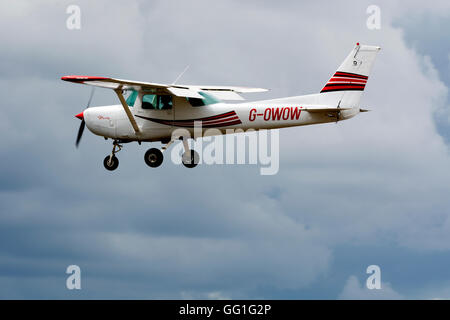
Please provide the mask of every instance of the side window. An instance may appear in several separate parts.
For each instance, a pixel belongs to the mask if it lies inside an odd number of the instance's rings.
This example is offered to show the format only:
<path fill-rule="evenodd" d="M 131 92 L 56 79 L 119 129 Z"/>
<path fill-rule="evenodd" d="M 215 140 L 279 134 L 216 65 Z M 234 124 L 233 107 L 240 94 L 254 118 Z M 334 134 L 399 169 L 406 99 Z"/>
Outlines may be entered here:
<path fill-rule="evenodd" d="M 162 110 L 172 109 L 172 96 L 170 95 L 162 95 L 158 96 L 158 107 L 161 111 Z"/>
<path fill-rule="evenodd" d="M 161 95 L 147 94 L 143 96 L 142 101 L 142 109 L 164 110 L 171 109 L 172 109 L 172 96 L 168 95 Z"/>
<path fill-rule="evenodd" d="M 142 109 L 157 109 L 156 106 L 157 101 L 156 96 L 156 95 L 151 94 L 147 94 L 143 96 L 142 101 Z"/>

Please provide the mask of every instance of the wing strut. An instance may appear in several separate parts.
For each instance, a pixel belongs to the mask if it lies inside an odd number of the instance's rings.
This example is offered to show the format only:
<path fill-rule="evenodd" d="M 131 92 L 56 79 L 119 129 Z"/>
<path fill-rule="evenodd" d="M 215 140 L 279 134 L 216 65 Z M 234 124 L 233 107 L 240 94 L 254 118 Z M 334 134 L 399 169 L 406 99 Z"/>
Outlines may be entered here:
<path fill-rule="evenodd" d="M 114 89 L 120 101 L 129 120 L 136 134 L 140 133 L 140 130 L 137 124 L 135 119 L 132 114 L 123 96 L 122 91 L 121 89 Z"/>

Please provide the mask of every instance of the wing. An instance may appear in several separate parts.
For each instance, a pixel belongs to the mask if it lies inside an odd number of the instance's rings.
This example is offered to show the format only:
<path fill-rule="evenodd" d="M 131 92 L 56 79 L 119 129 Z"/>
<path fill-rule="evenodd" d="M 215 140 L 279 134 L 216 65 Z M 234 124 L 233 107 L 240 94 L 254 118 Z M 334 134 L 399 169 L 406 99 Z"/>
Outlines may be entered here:
<path fill-rule="evenodd" d="M 68 76 L 62 76 L 61 80 L 95 86 L 112 89 L 119 89 L 126 90 L 133 89 L 137 90 L 144 89 L 167 88 L 167 85 L 155 83 L 142 82 L 126 80 L 104 77 L 70 75 Z"/>
<path fill-rule="evenodd" d="M 170 94 L 181 97 L 187 97 L 204 99 L 204 97 L 198 94 L 198 91 L 206 91 L 209 93 L 222 100 L 244 100 L 238 93 L 249 93 L 264 92 L 268 89 L 258 88 L 241 87 L 231 86 L 210 86 L 188 85 L 180 85 L 164 84 L 126 80 L 104 77 L 97 77 L 85 76 L 71 75 L 69 76 L 63 76 L 61 80 L 95 86 L 117 90 L 128 90 L 133 89 L 138 91 L 143 90 L 149 90 L 149 91 L 157 89 Z"/>
<path fill-rule="evenodd" d="M 203 91 L 231 91 L 239 93 L 253 93 L 264 92 L 268 91 L 268 89 L 262 88 L 242 87 L 234 86 L 204 86 L 192 85 L 188 87 L 196 88 Z"/>
<path fill-rule="evenodd" d="M 134 81 L 103 77 L 82 76 L 76 75 L 70 75 L 68 76 L 63 76 L 61 80 L 89 85 L 111 89 L 113 89 L 117 95 L 130 122 L 135 132 L 139 135 L 141 132 L 132 113 L 127 104 L 123 96 L 123 90 L 130 90 L 132 89 L 138 91 L 147 90 L 153 92 L 164 92 L 175 96 L 182 97 L 205 99 L 206 98 L 198 93 L 202 91 L 207 91 L 218 98 L 224 100 L 244 100 L 238 93 L 260 92 L 267 91 L 266 89 L 258 88 L 235 87 L 217 86 L 197 86 L 173 85 Z"/>

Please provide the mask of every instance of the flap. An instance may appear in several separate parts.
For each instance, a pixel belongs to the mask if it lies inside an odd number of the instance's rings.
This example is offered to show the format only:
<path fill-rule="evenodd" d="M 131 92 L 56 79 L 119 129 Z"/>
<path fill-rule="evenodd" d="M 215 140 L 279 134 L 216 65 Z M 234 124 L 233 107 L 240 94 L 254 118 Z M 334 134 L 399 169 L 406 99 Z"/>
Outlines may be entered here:
<path fill-rule="evenodd" d="M 239 93 L 252 93 L 267 92 L 268 90 L 269 89 L 261 88 L 244 87 L 230 86 L 208 86 L 193 85 L 188 87 L 195 87 L 201 90 L 206 91 L 210 91 L 208 90 L 215 91 L 231 91 Z"/>
<path fill-rule="evenodd" d="M 244 98 L 235 92 L 231 91 L 218 91 L 208 90 L 207 93 L 212 95 L 220 100 L 245 100 Z"/>
<path fill-rule="evenodd" d="M 196 91 L 188 89 L 180 88 L 168 87 L 167 90 L 174 95 L 180 97 L 184 97 L 195 98 L 204 99 L 204 97 L 202 96 Z"/>

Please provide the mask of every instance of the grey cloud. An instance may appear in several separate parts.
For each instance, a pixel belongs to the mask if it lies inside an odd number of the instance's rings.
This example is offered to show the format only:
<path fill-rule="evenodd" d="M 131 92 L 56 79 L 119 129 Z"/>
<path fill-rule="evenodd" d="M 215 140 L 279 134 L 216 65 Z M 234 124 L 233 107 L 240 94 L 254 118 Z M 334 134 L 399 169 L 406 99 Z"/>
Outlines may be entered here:
<path fill-rule="evenodd" d="M 266 297 L 327 296 L 328 291 L 339 292 L 343 283 L 327 284 L 336 255 L 355 243 L 368 246 L 374 243 L 413 255 L 419 252 L 447 253 L 449 159 L 446 147 L 435 128 L 432 116 L 433 98 L 446 96 L 446 86 L 423 67 L 423 58 L 405 45 L 400 30 L 387 25 L 378 34 L 365 29 L 365 3 L 329 4 L 332 15 L 320 5 L 289 3 L 275 7 L 271 4 L 224 2 L 212 6 L 205 2 L 135 2 L 124 4 L 80 1 L 83 18 L 81 32 L 65 30 L 66 2 L 28 4 L 17 10 L 3 2 L 0 30 L 14 29 L 14 36 L 3 33 L 0 37 L 8 51 L 0 53 L 0 83 L 6 93 L 0 112 L 0 133 L 5 137 L 0 155 L 1 163 L 0 284 L 2 297 L 31 298 L 106 298 Z M 172 81 L 188 63 L 192 66 L 180 82 L 246 85 L 275 88 L 263 98 L 316 92 L 347 54 L 354 42 L 362 41 L 383 46 L 363 99 L 374 111 L 347 122 L 334 125 L 286 129 L 280 132 L 281 152 L 280 174 L 262 178 L 255 166 L 206 166 L 190 171 L 167 162 L 157 170 L 149 170 L 142 160 L 145 146 L 127 145 L 119 155 L 121 163 L 119 170 L 113 174 L 103 171 L 101 160 L 110 152 L 111 144 L 86 132 L 78 151 L 73 146 L 79 121 L 72 116 L 84 108 L 89 92 L 88 88 L 60 82 L 59 77 L 65 74 L 82 73 L 152 81 Z M 80 264 L 85 285 L 80 293 L 68 293 L 64 287 L 65 269 L 70 264 Z M 106 91 L 97 90 L 93 105 L 115 103 L 115 97 Z M 400 8 L 382 9 L 388 22 L 401 14 Z M 360 292 L 361 288 L 351 283 L 348 288 Z M 348 264 L 343 263 L 340 272 L 345 275 Z"/>

